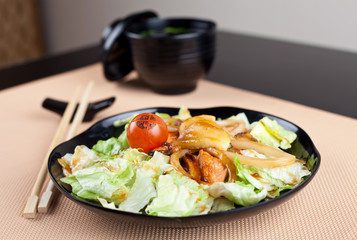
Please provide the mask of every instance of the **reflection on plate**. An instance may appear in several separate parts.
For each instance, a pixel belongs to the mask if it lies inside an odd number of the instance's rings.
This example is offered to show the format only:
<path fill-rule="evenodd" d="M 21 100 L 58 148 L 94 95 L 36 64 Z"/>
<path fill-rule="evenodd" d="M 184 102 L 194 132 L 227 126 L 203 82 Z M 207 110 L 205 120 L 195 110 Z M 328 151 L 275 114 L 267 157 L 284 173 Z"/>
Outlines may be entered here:
<path fill-rule="evenodd" d="M 59 183 L 59 179 L 64 177 L 61 166 L 58 164 L 57 159 L 66 154 L 74 151 L 76 145 L 85 145 L 91 148 L 99 139 L 106 139 L 113 136 L 118 137 L 124 128 L 118 128 L 113 126 L 114 122 L 120 119 L 125 119 L 135 114 L 147 112 L 155 113 L 156 112 L 167 113 L 171 115 L 176 115 L 179 109 L 177 108 L 156 107 L 152 108 L 143 109 L 122 113 L 105 119 L 98 122 L 84 132 L 70 140 L 59 145 L 53 150 L 49 158 L 48 165 L 48 171 L 57 188 L 67 197 L 76 203 L 90 210 L 102 215 L 121 221 L 163 227 L 192 227 L 205 226 L 237 220 L 255 215 L 271 209 L 290 199 L 310 182 L 315 175 L 319 167 L 321 159 L 319 153 L 307 133 L 299 127 L 288 121 L 272 115 L 260 112 L 245 109 L 230 107 L 219 107 L 200 109 L 190 109 L 192 116 L 203 114 L 215 115 L 220 118 L 226 118 L 244 111 L 250 122 L 256 121 L 266 116 L 277 121 L 281 125 L 285 128 L 296 133 L 298 137 L 298 142 L 294 145 L 295 151 L 307 157 L 314 155 L 317 160 L 309 176 L 297 187 L 280 195 L 279 197 L 250 206 L 246 207 L 240 207 L 229 211 L 196 216 L 184 217 L 159 217 L 125 212 L 104 208 L 98 203 L 87 200 L 81 199 L 71 194 L 70 186 L 65 184 Z"/>

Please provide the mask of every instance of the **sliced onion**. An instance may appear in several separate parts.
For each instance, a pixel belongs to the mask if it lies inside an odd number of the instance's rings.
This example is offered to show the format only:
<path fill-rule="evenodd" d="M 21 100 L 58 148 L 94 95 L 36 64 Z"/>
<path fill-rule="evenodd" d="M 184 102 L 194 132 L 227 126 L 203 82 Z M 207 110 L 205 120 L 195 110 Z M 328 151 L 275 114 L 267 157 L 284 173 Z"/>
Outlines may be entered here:
<path fill-rule="evenodd" d="M 209 122 L 211 124 L 215 124 L 213 125 L 217 126 L 215 122 L 215 116 L 209 115 L 201 115 L 197 116 L 189 118 L 182 122 L 181 126 L 180 124 L 179 133 L 182 134 L 183 134 L 186 129 L 190 126 L 196 122 L 200 121 L 201 122 Z"/>
<path fill-rule="evenodd" d="M 172 164 L 176 169 L 179 172 L 183 175 L 187 177 L 192 178 L 191 175 L 184 170 L 180 163 L 180 160 L 185 154 L 193 152 L 187 149 L 183 149 L 185 150 L 180 150 L 174 153 L 170 156 L 170 164 Z"/>
<path fill-rule="evenodd" d="M 246 131 L 245 123 L 243 122 L 239 124 L 237 124 L 237 126 L 233 128 L 233 129 L 229 131 L 229 134 L 232 136 L 234 136 L 238 134 Z"/>
<path fill-rule="evenodd" d="M 240 120 L 230 119 L 226 119 L 224 120 L 216 121 L 217 124 L 222 127 L 232 136 L 234 136 L 242 132 L 243 132 L 247 131 L 245 122 Z"/>
<path fill-rule="evenodd" d="M 183 149 L 199 149 L 213 147 L 223 150 L 227 150 L 230 145 L 230 135 L 220 127 L 213 121 L 209 120 L 202 116 L 199 117 L 202 117 L 195 120 L 192 124 L 188 124 L 190 119 L 183 122 L 179 129 L 180 135 L 178 139 L 175 144 L 179 146 Z"/>
<path fill-rule="evenodd" d="M 225 127 L 236 126 L 238 124 L 244 124 L 245 126 L 245 122 L 240 120 L 230 119 L 226 119 L 224 120 L 220 120 L 215 122 L 220 126 Z"/>
<path fill-rule="evenodd" d="M 294 155 L 289 154 L 278 149 L 270 147 L 266 145 L 256 142 L 247 140 L 242 138 L 238 138 L 231 141 L 232 147 L 240 150 L 245 149 L 252 149 L 264 155 L 273 157 L 275 158 L 271 158 L 263 159 L 245 156 L 238 153 L 232 152 L 225 152 L 228 158 L 234 159 L 235 154 L 238 154 L 238 157 L 242 165 L 243 164 L 261 167 L 279 167 L 286 166 L 290 165 L 294 163 L 296 159 Z"/>

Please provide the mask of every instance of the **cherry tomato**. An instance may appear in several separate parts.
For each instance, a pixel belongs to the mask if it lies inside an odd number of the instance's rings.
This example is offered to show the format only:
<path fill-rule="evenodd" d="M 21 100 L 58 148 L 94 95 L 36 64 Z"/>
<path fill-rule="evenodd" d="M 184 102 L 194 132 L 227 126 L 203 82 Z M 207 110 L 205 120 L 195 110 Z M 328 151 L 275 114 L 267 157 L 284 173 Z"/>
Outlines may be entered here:
<path fill-rule="evenodd" d="M 130 147 L 135 148 L 140 148 L 144 150 L 142 151 L 148 153 L 152 150 L 158 147 L 167 140 L 168 136 L 168 131 L 166 123 L 158 116 L 154 114 L 150 113 L 142 113 L 135 117 L 129 124 L 127 131 L 127 137 Z"/>

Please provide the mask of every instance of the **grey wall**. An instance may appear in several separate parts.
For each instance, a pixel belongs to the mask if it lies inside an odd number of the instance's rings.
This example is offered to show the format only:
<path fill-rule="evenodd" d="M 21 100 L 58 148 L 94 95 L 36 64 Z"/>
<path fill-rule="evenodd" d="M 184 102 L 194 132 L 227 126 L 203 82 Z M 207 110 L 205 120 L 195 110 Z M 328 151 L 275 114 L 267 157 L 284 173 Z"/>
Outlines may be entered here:
<path fill-rule="evenodd" d="M 129 1 L 119 0 L 38 0 L 42 10 L 42 15 L 46 46 L 49 53 L 56 53 L 82 47 L 98 42 L 102 31 L 106 25 L 116 18 L 125 16 L 130 13 L 147 9 L 152 9 L 158 12 L 161 17 L 186 16 L 192 16 L 212 19 L 216 21 L 220 30 L 236 33 L 242 33 L 309 44 L 353 51 L 357 51 L 357 29 L 354 25 L 357 21 L 357 1 L 353 0 L 222 0 L 182 0 L 178 1 L 166 0 L 133 0 Z"/>

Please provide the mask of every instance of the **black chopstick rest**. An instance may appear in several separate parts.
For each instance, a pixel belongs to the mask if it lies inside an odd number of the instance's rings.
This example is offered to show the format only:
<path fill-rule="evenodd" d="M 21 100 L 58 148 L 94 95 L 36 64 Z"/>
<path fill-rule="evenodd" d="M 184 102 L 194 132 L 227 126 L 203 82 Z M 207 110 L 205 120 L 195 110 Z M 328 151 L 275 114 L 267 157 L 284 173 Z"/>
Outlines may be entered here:
<path fill-rule="evenodd" d="M 111 106 L 115 100 L 115 96 L 110 98 L 94 102 L 89 104 L 84 117 L 83 122 L 87 122 L 92 120 L 97 112 L 98 112 L 106 108 Z M 42 107 L 43 107 L 58 114 L 62 116 L 66 108 L 68 103 L 50 98 L 46 98 L 42 103 Z M 76 112 L 78 108 L 79 104 L 77 104 L 74 114 L 72 116 L 71 121 L 71 123 L 73 119 Z"/>

